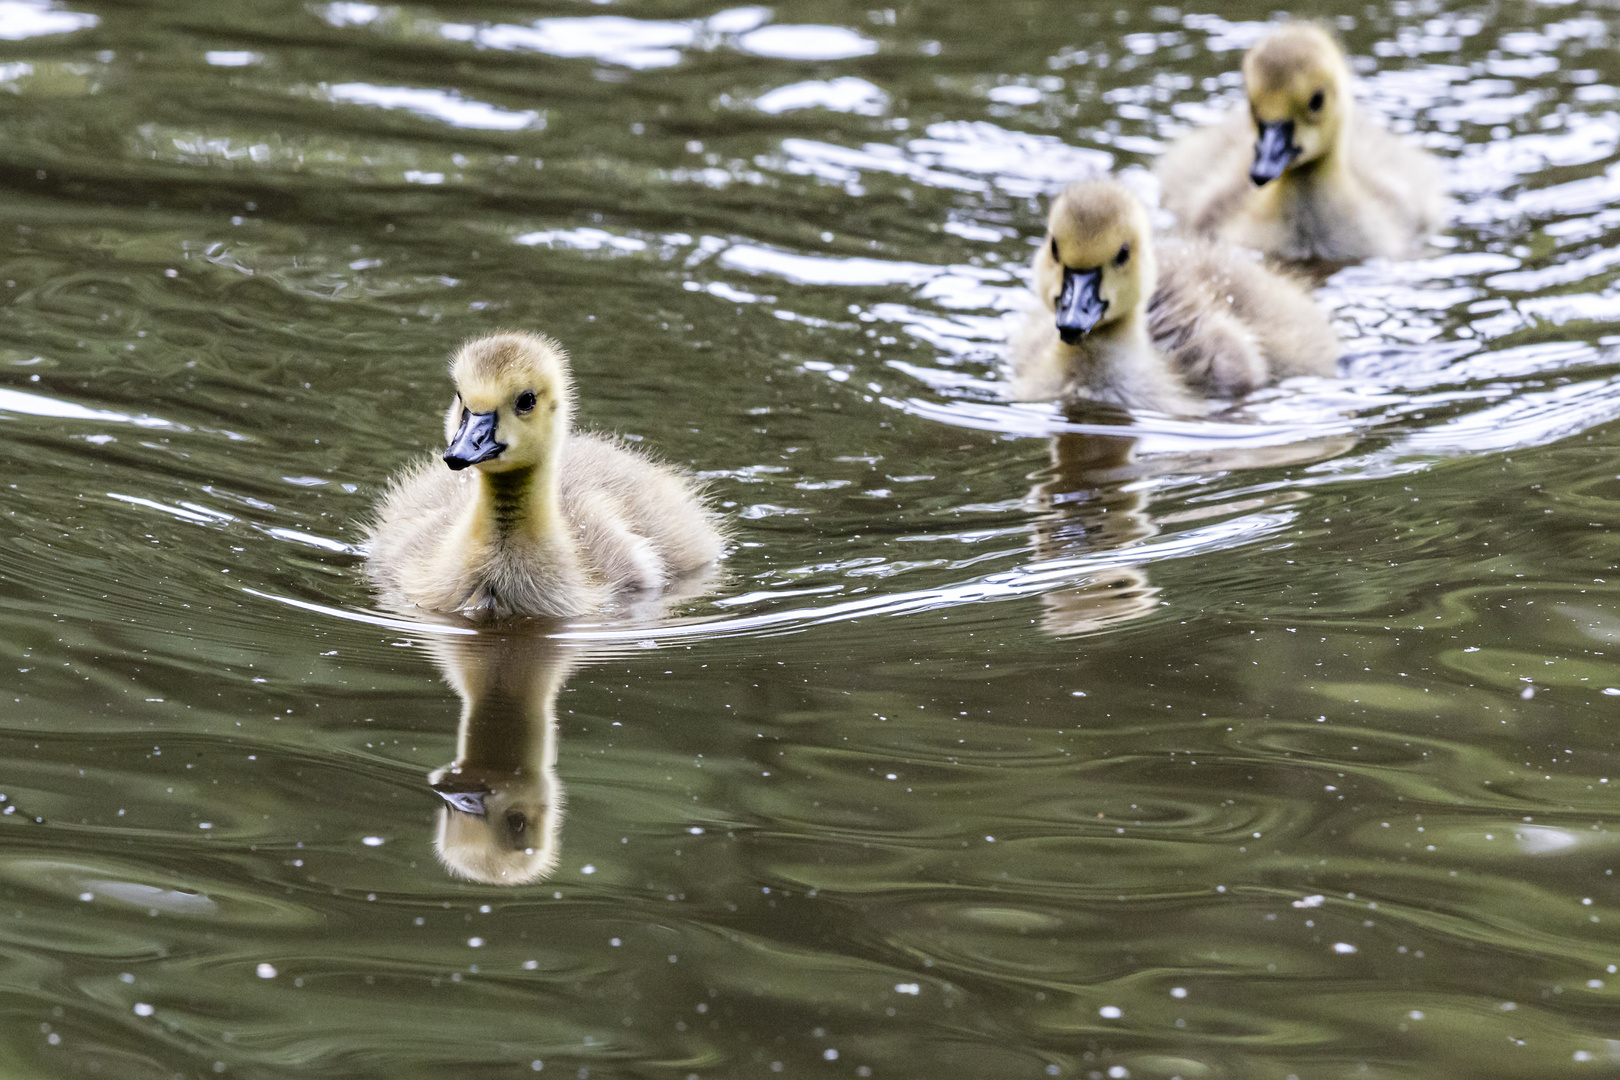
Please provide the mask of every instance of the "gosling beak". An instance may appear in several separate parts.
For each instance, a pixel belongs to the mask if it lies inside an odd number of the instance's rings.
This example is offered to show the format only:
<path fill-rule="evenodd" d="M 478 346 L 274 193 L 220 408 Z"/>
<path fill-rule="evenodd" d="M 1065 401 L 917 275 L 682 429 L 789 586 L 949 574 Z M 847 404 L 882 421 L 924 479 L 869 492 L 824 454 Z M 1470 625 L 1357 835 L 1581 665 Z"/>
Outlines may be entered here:
<path fill-rule="evenodd" d="M 489 792 L 481 789 L 469 790 L 458 789 L 452 782 L 433 785 L 433 789 L 450 808 L 459 812 L 483 818 L 486 814 L 484 801 Z"/>
<path fill-rule="evenodd" d="M 474 413 L 464 410 L 460 427 L 443 457 L 450 469 L 458 471 L 464 468 L 496 457 L 506 450 L 507 446 L 496 439 L 497 413 L 493 411 L 486 413 Z"/>
<path fill-rule="evenodd" d="M 1066 344 L 1074 345 L 1100 321 L 1108 306 L 1108 302 L 1099 296 L 1102 273 L 1101 268 L 1079 271 L 1065 267 L 1063 283 L 1057 305 L 1056 322 L 1061 340 Z"/>
<path fill-rule="evenodd" d="M 1250 172 L 1251 179 L 1256 186 L 1262 186 L 1280 176 L 1302 149 L 1293 142 L 1294 120 L 1283 120 L 1268 124 L 1259 123 L 1254 159 Z"/>

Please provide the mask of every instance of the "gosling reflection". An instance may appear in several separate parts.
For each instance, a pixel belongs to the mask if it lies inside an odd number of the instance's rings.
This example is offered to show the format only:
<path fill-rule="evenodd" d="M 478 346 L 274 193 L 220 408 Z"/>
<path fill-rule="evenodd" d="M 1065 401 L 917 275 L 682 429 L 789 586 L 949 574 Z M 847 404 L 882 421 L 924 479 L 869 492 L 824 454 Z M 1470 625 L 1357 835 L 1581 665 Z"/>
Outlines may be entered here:
<path fill-rule="evenodd" d="M 1033 545 L 1036 557 L 1043 561 L 1122 549 L 1157 534 L 1158 528 L 1146 511 L 1146 498 L 1130 482 L 1141 477 L 1133 457 L 1137 439 L 1122 436 L 1064 433 L 1051 438 L 1051 470 L 1031 490 L 1028 501 L 1043 513 L 1034 528 Z M 1141 567 L 1119 566 L 1100 570 L 1080 586 L 1043 595 L 1042 629 L 1055 637 L 1088 633 L 1140 618 L 1158 606 L 1158 591 Z"/>
<path fill-rule="evenodd" d="M 1158 534 L 1162 524 L 1178 524 L 1256 510 L 1302 497 L 1288 492 L 1234 502 L 1220 502 L 1160 515 L 1149 514 L 1149 479 L 1171 473 L 1200 474 L 1304 464 L 1346 453 L 1355 443 L 1353 436 L 1333 435 L 1277 446 L 1212 447 L 1198 452 L 1155 454 L 1139 460 L 1135 455 L 1139 439 L 1125 435 L 1065 432 L 1051 437 L 1051 467 L 1031 489 L 1028 502 L 1042 513 L 1035 524 L 1032 544 L 1036 557 L 1043 561 L 1106 553 L 1131 547 Z M 1044 594 L 1042 629 L 1054 636 L 1069 636 L 1098 631 L 1140 618 L 1161 606 L 1160 592 L 1143 566 L 1117 566 L 1098 570 L 1081 586 Z M 1102 410 L 1070 413 L 1069 420 L 1100 426 L 1125 423 L 1124 415 Z"/>
<path fill-rule="evenodd" d="M 555 700 L 580 659 L 575 650 L 546 635 L 544 629 L 524 627 L 523 631 L 434 640 L 429 646 L 446 679 L 463 700 L 455 761 L 429 774 L 429 784 L 444 802 L 438 811 L 435 851 L 446 868 L 457 876 L 487 884 L 514 885 L 537 881 L 557 866 L 564 791 L 556 772 L 557 743 Z"/>

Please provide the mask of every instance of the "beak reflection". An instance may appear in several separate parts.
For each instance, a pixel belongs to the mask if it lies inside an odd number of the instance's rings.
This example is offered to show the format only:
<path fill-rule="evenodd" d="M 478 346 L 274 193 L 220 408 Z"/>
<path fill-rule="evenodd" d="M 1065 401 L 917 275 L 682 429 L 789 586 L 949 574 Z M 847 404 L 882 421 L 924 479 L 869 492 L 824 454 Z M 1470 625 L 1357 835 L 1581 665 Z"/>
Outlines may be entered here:
<path fill-rule="evenodd" d="M 453 811 L 482 818 L 486 815 L 485 800 L 486 796 L 493 793 L 484 790 L 470 791 L 448 790 L 446 784 L 434 784 L 433 789 Z"/>

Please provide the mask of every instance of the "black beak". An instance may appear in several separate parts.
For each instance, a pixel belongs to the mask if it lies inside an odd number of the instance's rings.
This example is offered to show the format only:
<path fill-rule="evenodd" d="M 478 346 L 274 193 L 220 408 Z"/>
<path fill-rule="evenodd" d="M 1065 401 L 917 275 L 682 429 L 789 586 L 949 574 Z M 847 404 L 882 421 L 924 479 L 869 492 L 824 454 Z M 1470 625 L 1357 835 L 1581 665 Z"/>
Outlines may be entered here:
<path fill-rule="evenodd" d="M 504 452 L 507 446 L 496 439 L 497 415 L 495 411 L 480 414 L 464 410 L 461 424 L 443 458 L 451 470 L 458 470 L 493 458 Z"/>
<path fill-rule="evenodd" d="M 1061 340 L 1066 344 L 1075 344 L 1100 321 L 1109 303 L 1099 296 L 1102 273 L 1101 268 L 1079 271 L 1065 267 L 1062 290 L 1057 302 L 1056 323 Z"/>
<path fill-rule="evenodd" d="M 1250 172 L 1251 179 L 1256 186 L 1262 186 L 1280 176 L 1301 150 L 1293 141 L 1294 125 L 1293 120 L 1284 120 L 1269 124 L 1258 123 L 1259 134 L 1255 146 L 1255 156 Z"/>
<path fill-rule="evenodd" d="M 486 813 L 484 801 L 489 792 L 482 790 L 455 790 L 450 784 L 434 785 L 433 789 L 450 808 L 459 812 L 483 818 Z"/>

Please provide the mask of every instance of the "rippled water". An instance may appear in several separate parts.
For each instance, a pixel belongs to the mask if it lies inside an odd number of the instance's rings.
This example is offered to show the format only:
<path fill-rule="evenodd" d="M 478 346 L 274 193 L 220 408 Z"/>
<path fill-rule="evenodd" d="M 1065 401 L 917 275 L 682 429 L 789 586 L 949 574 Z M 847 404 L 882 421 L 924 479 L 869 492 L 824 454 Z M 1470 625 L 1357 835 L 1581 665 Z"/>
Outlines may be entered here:
<path fill-rule="evenodd" d="M 1270 9 L 1039 4 L 706 8 L 684 3 L 411 5 L 0 0 L 1 449 L 5 458 L 5 723 L 0 728 L 0 1051 L 16 1077 L 770 1077 L 1530 1077 L 1610 1075 L 1620 1062 L 1615 719 L 1620 708 L 1620 361 L 1620 68 L 1613 4 L 1405 3 L 1330 12 L 1374 106 L 1446 161 L 1457 221 L 1423 259 L 1342 270 L 1320 289 L 1348 344 L 1344 378 L 1283 385 L 1203 423 L 1001 404 L 1003 339 L 1050 190 L 1109 165 L 1151 196 L 1147 167 L 1171 137 L 1235 101 L 1239 51 L 1265 31 Z M 374 610 L 353 544 L 387 475 L 438 439 L 445 356 L 463 337 L 499 326 L 549 330 L 573 350 L 585 416 L 701 473 L 736 529 L 727 575 L 666 613 L 501 636 L 419 625 Z M 532 812 L 540 880 L 510 888 L 456 878 L 436 855 L 448 763 L 484 770 Z"/>

